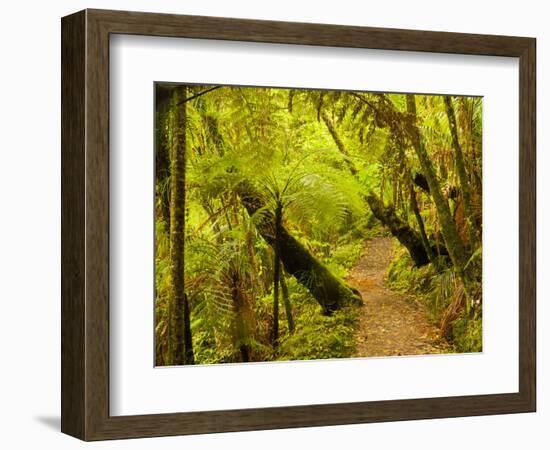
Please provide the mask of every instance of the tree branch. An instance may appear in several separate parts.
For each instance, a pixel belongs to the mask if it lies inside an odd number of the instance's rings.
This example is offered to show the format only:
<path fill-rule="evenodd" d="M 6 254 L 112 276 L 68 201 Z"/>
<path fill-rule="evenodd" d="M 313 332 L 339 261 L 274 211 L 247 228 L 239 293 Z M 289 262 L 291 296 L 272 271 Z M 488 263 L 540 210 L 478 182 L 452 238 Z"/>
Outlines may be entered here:
<path fill-rule="evenodd" d="M 179 106 L 197 98 L 216 89 L 223 87 L 222 85 L 218 85 L 200 92 L 177 103 L 177 106 Z"/>

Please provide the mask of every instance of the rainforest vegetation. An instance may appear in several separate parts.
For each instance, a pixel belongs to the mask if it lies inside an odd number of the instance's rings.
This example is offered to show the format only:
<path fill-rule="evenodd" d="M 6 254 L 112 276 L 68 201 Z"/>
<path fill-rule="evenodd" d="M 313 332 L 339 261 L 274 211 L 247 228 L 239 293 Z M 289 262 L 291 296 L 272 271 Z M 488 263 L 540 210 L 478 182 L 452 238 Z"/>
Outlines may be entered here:
<path fill-rule="evenodd" d="M 201 364 L 482 351 L 481 241 L 482 237 L 482 98 L 471 97 L 159 83 L 155 87 L 155 365 Z"/>

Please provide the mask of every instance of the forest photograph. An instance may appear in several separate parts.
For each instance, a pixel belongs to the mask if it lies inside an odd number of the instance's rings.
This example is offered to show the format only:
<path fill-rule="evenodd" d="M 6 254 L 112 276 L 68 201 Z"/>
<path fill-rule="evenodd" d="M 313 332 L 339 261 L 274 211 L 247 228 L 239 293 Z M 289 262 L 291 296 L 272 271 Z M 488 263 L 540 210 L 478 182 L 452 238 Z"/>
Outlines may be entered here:
<path fill-rule="evenodd" d="M 168 366 L 469 353 L 482 352 L 482 97 L 191 84 L 155 82 L 155 209 L 155 366 Z"/>

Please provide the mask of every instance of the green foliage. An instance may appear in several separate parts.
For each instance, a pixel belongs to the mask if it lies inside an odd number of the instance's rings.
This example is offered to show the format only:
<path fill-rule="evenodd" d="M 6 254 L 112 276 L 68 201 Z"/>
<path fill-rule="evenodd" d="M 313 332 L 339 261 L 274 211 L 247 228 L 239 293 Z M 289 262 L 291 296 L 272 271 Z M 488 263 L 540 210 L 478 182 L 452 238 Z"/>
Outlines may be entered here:
<path fill-rule="evenodd" d="M 352 266 L 359 258 L 363 249 L 363 245 L 361 241 L 355 241 L 344 244 L 342 244 L 335 248 L 331 255 L 330 261 L 333 265 L 337 265 L 342 267 L 345 269 L 350 269 Z"/>
<path fill-rule="evenodd" d="M 400 247 L 396 252 L 396 256 L 392 262 L 388 271 L 388 283 L 391 288 L 397 291 L 411 293 L 426 294 L 432 289 L 431 280 L 435 273 L 435 270 L 432 265 L 426 265 L 419 268 L 415 267 L 411 258 L 407 252 Z"/>
<path fill-rule="evenodd" d="M 466 316 L 463 316 L 453 322 L 452 327 L 453 343 L 457 352 L 461 353 L 480 352 L 482 351 L 482 321 L 481 317 L 470 318 Z"/>
<path fill-rule="evenodd" d="M 450 314 L 451 320 L 449 324 L 450 329 L 447 337 L 457 353 L 478 352 L 482 350 L 482 320 L 480 311 L 466 307 L 462 309 L 456 307 L 466 302 L 463 285 L 461 280 L 451 268 L 445 268 L 448 262 L 444 257 L 440 261 L 440 266 L 445 269 L 438 271 L 431 264 L 418 268 L 414 266 L 412 260 L 406 252 L 400 250 L 390 266 L 388 273 L 388 284 L 393 289 L 413 295 L 419 299 L 426 305 L 432 321 L 438 326 L 445 326 Z M 456 317 L 448 312 L 458 310 Z"/>
<path fill-rule="evenodd" d="M 418 227 L 410 210 L 411 193 L 408 174 L 423 172 L 407 133 L 412 121 L 407 112 L 407 95 L 351 92 L 237 87 L 187 86 L 188 97 L 203 93 L 181 107 L 186 107 L 185 232 L 184 270 L 185 290 L 191 309 L 191 327 L 196 363 L 201 364 L 288 359 L 338 358 L 352 355 L 358 309 L 347 307 L 325 316 L 313 297 L 293 276 L 286 276 L 296 331 L 289 333 L 284 308 L 280 307 L 280 341 L 274 345 L 269 339 L 273 319 L 274 231 L 260 226 L 278 210 L 285 230 L 338 279 L 345 279 L 361 255 L 366 240 L 387 232 L 369 209 L 364 198 L 373 191 L 414 229 Z M 423 297 L 434 321 L 441 321 L 453 304 L 460 310 L 451 322 L 452 341 L 459 352 L 481 347 L 481 316 L 470 308 L 481 296 L 462 302 L 462 287 L 446 259 L 415 269 L 407 253 L 399 248 L 387 276 L 391 288 Z M 174 130 L 171 126 L 175 106 L 158 105 L 155 130 L 157 177 L 155 188 L 155 229 L 156 347 L 157 363 L 163 365 L 168 331 L 170 286 L 170 246 L 166 199 L 170 197 L 170 175 L 166 165 Z M 418 126 L 445 198 L 452 206 L 458 233 L 463 236 L 468 224 L 460 220 L 460 198 L 451 198 L 449 192 L 460 188 L 443 101 L 440 97 L 418 95 L 417 100 Z M 463 97 L 452 100 L 466 157 L 465 168 L 472 185 L 481 191 L 481 100 Z M 442 244 L 440 219 L 430 195 L 415 188 L 421 216 L 430 239 Z M 480 292 L 481 250 L 469 249 L 467 268 Z M 243 203 L 244 184 L 254 191 L 260 206 L 251 214 Z M 481 220 L 481 201 L 478 195 L 477 217 Z"/>
<path fill-rule="evenodd" d="M 302 312 L 298 318 L 296 332 L 291 335 L 286 335 L 279 347 L 278 360 L 305 360 L 350 357 L 355 347 L 354 341 L 355 327 L 357 316 L 357 308 L 353 307 L 340 310 L 329 316 L 321 315 L 320 308 L 316 305 L 309 304 L 303 306 Z"/>

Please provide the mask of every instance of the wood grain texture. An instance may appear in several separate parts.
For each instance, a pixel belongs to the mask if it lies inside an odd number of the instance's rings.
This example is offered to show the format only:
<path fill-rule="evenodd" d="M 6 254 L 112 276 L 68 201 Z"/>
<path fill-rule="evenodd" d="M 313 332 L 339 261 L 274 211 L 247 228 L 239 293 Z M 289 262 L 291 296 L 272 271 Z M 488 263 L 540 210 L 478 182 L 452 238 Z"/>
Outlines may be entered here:
<path fill-rule="evenodd" d="M 509 56 L 521 56 L 529 38 L 442 32 L 334 25 L 226 18 L 118 11 L 88 10 L 89 17 L 100 21 L 113 33 L 243 41 L 269 43 L 292 44 L 323 46 L 428 52 L 454 53 L 476 55 Z"/>
<path fill-rule="evenodd" d="M 61 342 L 62 364 L 61 370 L 62 402 L 61 428 L 63 432 L 82 438 L 85 428 L 84 419 L 85 403 L 84 394 L 85 366 L 84 362 L 85 342 L 84 286 L 85 278 L 85 210 L 84 206 L 85 130 L 85 12 L 80 12 L 62 19 L 62 47 L 61 51 L 62 65 L 62 118 L 61 141 L 62 145 L 61 170 L 61 228 L 62 236 L 61 259 L 61 311 L 62 317 Z"/>
<path fill-rule="evenodd" d="M 534 411 L 536 403 L 535 262 L 535 39 L 528 38 L 263 21 L 100 10 L 86 10 L 62 19 L 62 330 L 62 431 L 85 440 L 110 439 L 298 427 L 509 413 Z M 519 392 L 506 394 L 285 407 L 221 411 L 113 417 L 109 415 L 109 33 L 342 47 L 519 57 L 520 63 L 520 237 L 519 286 L 520 315 Z"/>
<path fill-rule="evenodd" d="M 533 412 L 536 408 L 536 42 L 533 38 L 526 47 L 520 58 L 520 84 L 519 163 L 519 299 L 519 368 L 520 372 L 519 376 L 520 392 L 531 405 Z"/>
<path fill-rule="evenodd" d="M 86 193 L 85 199 L 86 215 L 86 278 L 85 282 L 86 296 L 86 355 L 86 397 L 86 423 L 85 438 L 89 439 L 108 419 L 109 357 L 109 123 L 109 31 L 102 29 L 102 23 L 87 12 L 86 43 L 86 151 L 85 161 Z"/>

